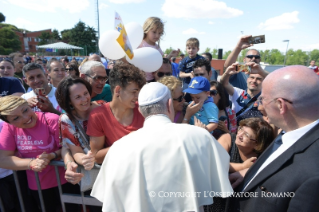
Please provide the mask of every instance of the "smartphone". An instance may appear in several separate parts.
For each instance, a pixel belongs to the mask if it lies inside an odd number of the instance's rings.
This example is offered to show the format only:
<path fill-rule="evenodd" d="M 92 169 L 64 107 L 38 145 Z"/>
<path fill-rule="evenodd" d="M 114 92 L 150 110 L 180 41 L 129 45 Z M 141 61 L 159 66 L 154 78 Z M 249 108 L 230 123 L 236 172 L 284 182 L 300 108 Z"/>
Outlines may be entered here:
<path fill-rule="evenodd" d="M 35 91 L 36 95 L 41 96 L 46 96 L 46 93 L 44 88 L 36 88 Z"/>
<path fill-rule="evenodd" d="M 265 43 L 265 35 L 261 35 L 257 36 L 254 36 L 249 38 L 248 40 L 249 44 L 256 44 Z"/>
<path fill-rule="evenodd" d="M 249 74 L 251 71 L 251 70 L 250 66 L 243 64 L 238 64 L 236 67 L 236 69 L 237 71 L 242 72 Z"/>
<path fill-rule="evenodd" d="M 219 117 L 220 122 L 221 121 L 223 121 L 227 120 L 227 117 L 226 116 L 223 116 Z"/>

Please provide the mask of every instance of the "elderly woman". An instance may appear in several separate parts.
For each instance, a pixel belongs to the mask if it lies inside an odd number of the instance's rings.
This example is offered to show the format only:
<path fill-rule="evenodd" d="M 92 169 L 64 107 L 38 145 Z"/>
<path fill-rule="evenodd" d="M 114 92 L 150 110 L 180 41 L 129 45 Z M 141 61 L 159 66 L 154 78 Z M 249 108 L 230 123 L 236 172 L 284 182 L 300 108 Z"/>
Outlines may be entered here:
<path fill-rule="evenodd" d="M 143 72 L 131 64 L 116 64 L 110 72 L 109 81 L 112 94 L 112 101 L 92 110 L 89 117 L 87 133 L 90 137 L 90 144 L 92 153 L 95 155 L 95 159 L 97 163 L 101 164 L 109 149 L 115 141 L 132 132 L 137 130 L 143 126 L 144 119 L 138 110 L 138 106 L 137 101 L 139 92 L 145 83 L 145 77 Z"/>
<path fill-rule="evenodd" d="M 80 75 L 79 71 L 78 66 L 76 62 L 71 61 L 71 62 L 67 64 L 65 69 L 68 74 L 69 75 L 73 77 L 79 77 L 79 73 Z"/>
<path fill-rule="evenodd" d="M 182 91 L 182 83 L 180 80 L 173 76 L 166 76 L 161 78 L 157 81 L 167 86 L 171 92 L 171 94 L 173 101 L 173 105 L 175 113 L 174 123 L 182 123 L 184 118 L 188 119 L 188 120 L 201 108 L 202 104 L 196 104 L 192 103 L 188 105 L 186 109 L 186 113 L 184 114 L 185 103 L 184 94 Z M 195 125 L 197 125 L 198 121 Z"/>
<path fill-rule="evenodd" d="M 20 97 L 14 96 L 7 96 L 0 98 L 0 118 L 5 121 L 3 128 L 0 135 L 1 138 L 0 143 L 0 168 L 16 170 L 27 170 L 27 174 L 28 184 L 32 195 L 38 203 L 40 205 L 35 176 L 34 172 L 39 172 L 39 177 L 46 211 L 50 211 L 55 212 L 61 205 L 58 193 L 57 182 L 54 167 L 48 165 L 50 161 L 59 158 L 61 154 L 59 139 L 58 121 L 59 116 L 51 113 L 35 112 L 30 108 L 26 100 Z M 69 192 L 73 190 L 73 186 L 64 180 L 64 169 L 60 166 L 59 171 L 62 187 L 65 192 Z M 66 207 L 72 212 L 75 208 L 67 203 Z"/>

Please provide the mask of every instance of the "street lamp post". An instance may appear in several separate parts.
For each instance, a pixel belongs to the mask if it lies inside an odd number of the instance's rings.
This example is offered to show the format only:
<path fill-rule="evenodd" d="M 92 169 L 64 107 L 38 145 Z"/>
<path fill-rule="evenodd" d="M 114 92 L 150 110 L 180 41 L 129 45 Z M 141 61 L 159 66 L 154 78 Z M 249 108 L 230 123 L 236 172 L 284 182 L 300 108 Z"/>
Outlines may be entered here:
<path fill-rule="evenodd" d="M 284 67 L 286 63 L 287 53 L 289 42 L 289 40 L 283 40 L 283 42 L 287 42 L 286 55 L 285 53 L 284 63 Z"/>

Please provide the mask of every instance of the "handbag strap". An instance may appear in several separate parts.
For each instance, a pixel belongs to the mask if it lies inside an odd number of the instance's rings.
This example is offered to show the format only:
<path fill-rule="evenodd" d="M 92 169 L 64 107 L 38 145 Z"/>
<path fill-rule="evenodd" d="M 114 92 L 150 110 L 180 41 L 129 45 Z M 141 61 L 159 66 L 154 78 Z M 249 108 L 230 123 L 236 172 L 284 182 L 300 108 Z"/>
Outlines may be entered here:
<path fill-rule="evenodd" d="M 258 95 L 257 95 L 253 97 L 241 110 L 236 113 L 236 117 L 237 117 L 243 112 L 257 100 L 257 96 L 260 96 Z"/>
<path fill-rule="evenodd" d="M 89 139 L 89 138 L 85 132 L 83 128 L 80 124 L 78 120 L 75 119 L 75 121 L 74 119 L 75 125 L 78 129 L 80 135 L 85 143 L 85 145 L 79 138 L 79 142 L 81 143 L 81 145 L 85 147 L 89 150 L 90 150 Z"/>

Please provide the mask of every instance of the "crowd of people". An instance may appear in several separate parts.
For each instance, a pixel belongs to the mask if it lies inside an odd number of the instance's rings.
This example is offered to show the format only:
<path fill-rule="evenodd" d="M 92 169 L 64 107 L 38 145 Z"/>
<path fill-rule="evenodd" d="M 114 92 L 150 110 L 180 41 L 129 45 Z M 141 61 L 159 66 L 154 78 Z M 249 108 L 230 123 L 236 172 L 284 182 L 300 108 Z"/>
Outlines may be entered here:
<path fill-rule="evenodd" d="M 319 99 L 315 97 L 319 90 L 318 68 L 313 60 L 310 67 L 300 66 L 288 66 L 269 73 L 260 66 L 260 53 L 249 44 L 249 35 L 241 37 L 224 64 L 225 70 L 220 78 L 211 64 L 212 55 L 208 53 L 199 54 L 200 41 L 196 38 L 189 38 L 186 42 L 187 57 L 177 49 L 165 56 L 158 43 L 164 31 L 164 23 L 158 17 L 150 17 L 143 23 L 144 36 L 139 48 L 149 47 L 157 49 L 163 56 L 162 66 L 156 72 L 146 73 L 124 60 L 108 60 L 96 54 L 87 57 L 79 64 L 74 57 L 70 62 L 68 57 L 52 58 L 48 61 L 40 57 L 31 58 L 28 54 L 13 53 L 0 60 L 0 196 L 4 211 L 21 212 L 11 169 L 17 171 L 21 193 L 23 197 L 26 211 L 42 211 L 34 172 L 38 172 L 42 194 L 46 211 L 57 212 L 61 207 L 57 178 L 49 161 L 63 161 L 66 168 L 58 168 L 62 188 L 64 193 L 81 194 L 84 176 L 79 167 L 89 172 L 99 164 L 101 168 L 93 186 L 85 190 L 85 194 L 93 196 L 103 203 L 103 207 L 89 206 L 90 211 L 271 211 L 315 211 L 318 207 L 319 170 L 317 165 L 319 138 Z M 236 61 L 241 51 L 250 47 L 242 63 L 249 67 L 250 73 L 241 72 Z M 66 203 L 66 211 L 82 211 L 79 205 Z"/>

